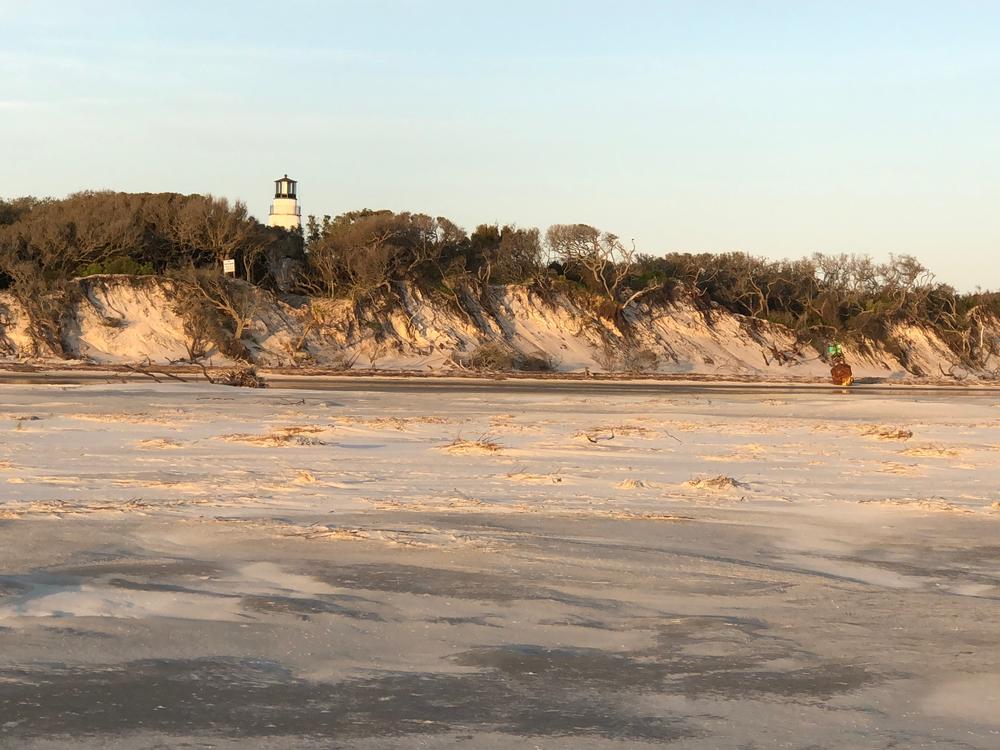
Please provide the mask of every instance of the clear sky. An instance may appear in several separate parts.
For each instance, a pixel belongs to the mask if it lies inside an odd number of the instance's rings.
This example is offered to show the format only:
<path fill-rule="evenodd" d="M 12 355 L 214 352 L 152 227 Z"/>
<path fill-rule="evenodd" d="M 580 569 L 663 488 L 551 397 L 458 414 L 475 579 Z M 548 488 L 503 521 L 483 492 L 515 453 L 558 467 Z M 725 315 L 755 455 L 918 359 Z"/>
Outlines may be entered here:
<path fill-rule="evenodd" d="M 649 252 L 743 250 L 777 258 L 819 252 L 914 253 L 941 278 L 963 289 L 1000 287 L 1000 2 L 964 0 L 728 0 L 316 0 L 121 0 L 0 0 L 0 195 L 63 195 L 79 189 L 202 192 L 242 199 L 264 219 L 275 179 L 286 172 L 298 181 L 304 213 L 331 214 L 364 207 L 419 211 L 451 218 L 467 228 L 493 221 L 535 226 L 583 221 L 615 232 Z"/>

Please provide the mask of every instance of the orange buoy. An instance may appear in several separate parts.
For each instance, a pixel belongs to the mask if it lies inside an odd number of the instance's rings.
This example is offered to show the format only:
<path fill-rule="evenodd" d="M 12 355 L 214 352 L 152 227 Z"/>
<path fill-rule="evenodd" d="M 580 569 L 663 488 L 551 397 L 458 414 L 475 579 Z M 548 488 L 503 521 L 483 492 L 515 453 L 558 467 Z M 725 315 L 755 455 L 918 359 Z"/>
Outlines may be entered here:
<path fill-rule="evenodd" d="M 831 369 L 831 379 L 833 384 L 841 386 L 849 386 L 853 384 L 854 380 L 852 368 L 846 363 L 841 361 L 833 365 Z"/>

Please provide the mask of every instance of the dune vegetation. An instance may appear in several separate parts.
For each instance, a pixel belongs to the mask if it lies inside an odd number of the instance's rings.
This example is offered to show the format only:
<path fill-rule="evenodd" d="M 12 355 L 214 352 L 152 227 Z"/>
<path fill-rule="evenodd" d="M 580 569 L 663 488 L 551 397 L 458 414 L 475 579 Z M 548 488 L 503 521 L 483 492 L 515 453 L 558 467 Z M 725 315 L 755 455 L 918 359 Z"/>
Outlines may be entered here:
<path fill-rule="evenodd" d="M 826 341 L 845 341 L 861 354 L 894 358 L 906 371 L 925 375 L 898 334 L 901 326 L 932 336 L 949 369 L 992 371 L 1000 351 L 1000 293 L 961 293 L 935 277 L 914 257 L 899 254 L 882 263 L 861 255 L 816 255 L 796 260 L 773 260 L 738 252 L 648 254 L 612 234 L 584 224 L 556 224 L 545 230 L 484 223 L 469 232 L 445 218 L 405 212 L 363 210 L 309 219 L 301 233 L 266 227 L 251 216 L 244 204 L 210 196 L 155 193 L 82 192 L 63 199 L 16 198 L 0 202 L 0 289 L 16 307 L 34 347 L 19 347 L 18 355 L 76 356 L 67 342 L 74 305 L 85 291 L 78 280 L 108 275 L 154 278 L 182 315 L 193 362 L 211 350 L 235 360 L 254 358 L 252 331 L 258 310 L 281 303 L 299 312 L 300 349 L 323 328 L 321 310 L 334 303 L 356 338 L 370 337 L 369 349 L 382 341 L 391 349 L 395 315 L 414 321 L 413 300 L 419 300 L 424 312 L 438 310 L 489 336 L 466 341 L 451 361 L 476 369 L 559 369 L 561 352 L 511 346 L 508 298 L 516 288 L 541 304 L 570 309 L 578 328 L 592 330 L 591 342 L 608 360 L 607 370 L 656 370 L 658 361 L 673 358 L 669 344 L 646 346 L 639 331 L 678 306 L 696 311 L 708 332 L 720 317 L 737 318 L 747 337 L 763 336 L 764 362 L 783 364 L 811 351 L 821 357 Z M 221 275 L 224 259 L 236 260 L 237 279 Z M 776 344 L 774 331 L 783 331 L 783 344 Z"/>

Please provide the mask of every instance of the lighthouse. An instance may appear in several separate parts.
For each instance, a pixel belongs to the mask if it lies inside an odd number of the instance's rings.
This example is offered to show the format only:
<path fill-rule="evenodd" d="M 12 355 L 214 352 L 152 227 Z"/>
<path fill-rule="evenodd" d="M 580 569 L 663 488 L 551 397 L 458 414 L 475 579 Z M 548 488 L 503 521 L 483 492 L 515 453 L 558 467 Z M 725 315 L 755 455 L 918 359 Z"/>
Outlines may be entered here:
<path fill-rule="evenodd" d="M 268 220 L 268 226 L 279 227 L 289 230 L 298 230 L 301 226 L 301 210 L 297 203 L 296 190 L 297 183 L 286 175 L 275 181 L 275 194 Z"/>

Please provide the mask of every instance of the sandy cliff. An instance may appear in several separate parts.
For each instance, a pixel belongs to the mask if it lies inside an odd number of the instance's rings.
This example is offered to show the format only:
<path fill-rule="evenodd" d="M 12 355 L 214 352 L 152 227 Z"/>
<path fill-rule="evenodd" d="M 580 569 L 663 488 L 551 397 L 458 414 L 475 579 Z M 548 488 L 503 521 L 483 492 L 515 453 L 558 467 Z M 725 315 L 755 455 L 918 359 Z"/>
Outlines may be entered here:
<path fill-rule="evenodd" d="M 261 292 L 241 341 L 258 365 L 434 371 L 466 368 L 484 348 L 529 368 L 545 366 L 566 372 L 632 371 L 772 379 L 809 379 L 827 376 L 828 366 L 814 349 L 797 341 L 790 329 L 715 309 L 706 314 L 688 302 L 659 306 L 636 306 L 629 311 L 628 338 L 616 326 L 562 296 L 546 300 L 522 287 L 495 287 L 484 297 L 463 299 L 461 306 L 432 301 L 415 289 L 402 290 L 402 303 L 380 311 L 337 300 L 278 299 Z M 63 352 L 58 354 L 31 335 L 25 309 L 9 295 L 0 295 L 0 352 L 8 361 L 67 358 L 102 364 L 183 362 L 192 355 L 188 311 L 179 308 L 169 282 L 149 277 L 99 276 L 76 281 L 61 325 Z M 846 347 L 857 377 L 893 378 L 958 376 L 989 377 L 1000 367 L 996 355 L 979 368 L 966 369 L 934 330 L 900 324 L 885 342 Z M 218 365 L 230 361 L 215 345 L 207 346 L 205 361 Z M 992 321 L 986 336 L 1000 337 L 1000 322 Z"/>

